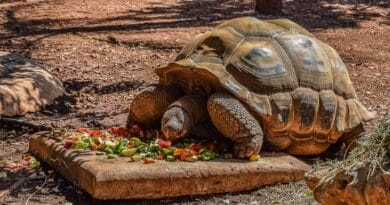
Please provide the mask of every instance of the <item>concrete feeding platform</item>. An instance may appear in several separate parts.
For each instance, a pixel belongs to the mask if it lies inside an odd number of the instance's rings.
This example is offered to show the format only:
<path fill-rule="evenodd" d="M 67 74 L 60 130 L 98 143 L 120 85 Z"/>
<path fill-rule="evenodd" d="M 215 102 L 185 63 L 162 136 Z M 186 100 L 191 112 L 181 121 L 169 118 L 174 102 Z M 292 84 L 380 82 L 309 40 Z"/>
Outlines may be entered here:
<path fill-rule="evenodd" d="M 105 156 L 99 156 L 91 151 L 66 149 L 47 132 L 42 132 L 33 135 L 30 140 L 29 148 L 30 152 L 50 165 L 71 182 L 85 190 L 95 198 L 100 199 L 151 199 L 193 195 L 232 192 L 250 190 L 265 185 L 290 182 L 303 180 L 305 172 L 309 169 L 308 165 L 291 156 L 279 153 L 272 155 L 263 154 L 259 161 L 253 162 L 238 160 L 225 160 L 219 159 L 207 162 L 173 162 L 157 161 L 148 165 L 141 162 L 129 162 L 129 158 L 121 157 L 114 159 L 109 159 Z"/>

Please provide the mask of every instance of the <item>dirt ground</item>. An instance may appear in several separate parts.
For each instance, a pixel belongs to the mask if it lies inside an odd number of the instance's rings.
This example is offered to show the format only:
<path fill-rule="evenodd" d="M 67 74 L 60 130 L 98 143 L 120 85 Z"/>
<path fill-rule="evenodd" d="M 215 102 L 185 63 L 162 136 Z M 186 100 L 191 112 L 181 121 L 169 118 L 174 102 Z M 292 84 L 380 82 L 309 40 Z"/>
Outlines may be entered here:
<path fill-rule="evenodd" d="M 36 113 L 21 117 L 39 123 L 45 123 L 55 127 L 78 127 L 82 126 L 104 128 L 120 125 L 124 125 L 128 106 L 135 93 L 149 84 L 158 81 L 153 69 L 172 61 L 183 45 L 195 35 L 206 31 L 225 20 L 242 16 L 253 16 L 263 19 L 282 17 L 295 21 L 313 32 L 315 36 L 331 45 L 338 51 L 348 68 L 351 77 L 361 101 L 370 110 L 377 114 L 377 118 L 366 125 L 369 131 L 390 107 L 390 14 L 388 1 L 376 1 L 334 0 L 323 1 L 313 0 L 284 0 L 284 10 L 281 16 L 264 15 L 254 12 L 254 0 L 141 0 L 131 1 L 109 0 L 0 0 L 0 50 L 19 53 L 40 63 L 61 79 L 69 95 L 57 101 L 55 105 L 49 106 Z M 4 175 L 0 176 L 0 204 L 62 204 L 69 202 L 76 204 L 101 204 L 106 202 L 93 200 L 85 193 L 58 176 L 49 167 L 44 169 L 9 172 L 0 171 Z M 249 192 L 201 197 L 192 197 L 155 201 L 132 201 L 141 204 L 238 204 L 310 204 L 314 203 L 306 186 L 301 182 L 262 188 Z M 0 130 L 0 161 L 18 159 L 28 148 L 28 134 L 32 130 L 2 126 Z M 122 205 L 128 202 L 114 202 Z"/>

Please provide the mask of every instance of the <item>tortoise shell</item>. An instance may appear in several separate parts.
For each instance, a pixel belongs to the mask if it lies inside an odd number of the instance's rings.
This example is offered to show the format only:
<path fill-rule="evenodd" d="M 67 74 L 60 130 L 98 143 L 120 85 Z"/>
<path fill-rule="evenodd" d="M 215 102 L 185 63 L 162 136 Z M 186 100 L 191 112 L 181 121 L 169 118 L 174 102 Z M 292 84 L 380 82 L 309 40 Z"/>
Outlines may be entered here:
<path fill-rule="evenodd" d="M 213 30 L 197 36 L 188 43 L 177 56 L 176 61 L 156 70 L 162 84 L 178 84 L 188 91 L 195 86 L 201 86 L 210 92 L 225 90 L 233 94 L 258 116 L 265 132 L 265 138 L 268 143 L 278 150 L 283 150 L 293 154 L 314 154 L 321 153 L 338 140 L 343 132 L 356 128 L 363 121 L 369 120 L 373 117 L 359 101 L 348 74 L 346 67 L 335 50 L 325 43 L 315 38 L 312 34 L 302 27 L 288 19 L 260 20 L 250 17 L 244 17 L 228 21 L 218 26 Z"/>

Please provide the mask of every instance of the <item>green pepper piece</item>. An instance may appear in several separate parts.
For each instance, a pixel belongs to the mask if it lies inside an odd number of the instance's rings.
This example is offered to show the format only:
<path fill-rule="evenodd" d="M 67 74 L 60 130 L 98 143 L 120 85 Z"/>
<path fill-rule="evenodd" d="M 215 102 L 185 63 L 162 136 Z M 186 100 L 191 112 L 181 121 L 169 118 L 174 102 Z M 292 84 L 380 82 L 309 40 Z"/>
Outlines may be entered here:
<path fill-rule="evenodd" d="M 81 140 L 76 140 L 78 141 L 74 141 L 72 145 L 73 148 L 76 149 L 85 149 L 86 143 L 85 142 Z"/>
<path fill-rule="evenodd" d="M 88 138 L 89 139 L 85 139 L 83 140 L 85 144 L 84 145 L 84 149 L 90 149 L 91 148 L 93 143 L 94 143 L 92 139 Z"/>
<path fill-rule="evenodd" d="M 131 160 L 135 162 L 138 161 L 140 161 L 142 159 L 141 155 L 137 154 L 135 154 L 129 158 L 131 159 Z"/>
<path fill-rule="evenodd" d="M 206 156 L 204 157 L 209 158 L 209 160 L 215 159 L 216 157 L 216 153 L 210 151 L 205 149 L 201 149 L 199 153 L 200 153 L 201 156 Z M 208 161 L 207 159 L 206 161 Z"/>
<path fill-rule="evenodd" d="M 33 160 L 29 163 L 29 167 L 33 169 L 39 168 L 41 164 L 40 163 L 40 162 L 36 160 Z"/>
<path fill-rule="evenodd" d="M 128 157 L 135 154 L 137 150 L 136 148 L 132 148 L 128 149 L 124 149 L 121 153 L 121 156 Z"/>
<path fill-rule="evenodd" d="M 174 150 L 173 148 L 164 148 L 162 149 L 164 156 L 171 155 L 173 154 Z"/>
<path fill-rule="evenodd" d="M 103 150 L 108 154 L 114 154 L 114 153 L 112 149 L 113 148 L 107 147 Z"/>
<path fill-rule="evenodd" d="M 118 154 L 121 153 L 125 148 L 126 150 L 126 147 L 129 141 L 126 139 L 121 139 L 118 144 L 117 144 L 113 150 L 115 154 L 116 153 Z"/>
<path fill-rule="evenodd" d="M 199 154 L 204 154 L 202 153 L 210 152 L 206 149 L 200 149 L 199 152 Z"/>
<path fill-rule="evenodd" d="M 161 148 L 160 145 L 153 143 L 151 145 L 150 143 L 149 150 L 152 152 L 159 152 Z"/>
<path fill-rule="evenodd" d="M 116 143 L 108 139 L 104 140 L 104 147 L 106 147 L 115 148 L 116 144 Z"/>
<path fill-rule="evenodd" d="M 115 159 L 117 155 L 113 154 L 108 154 L 107 157 L 109 159 Z"/>
<path fill-rule="evenodd" d="M 97 153 L 96 151 L 96 155 L 104 155 L 105 153 L 106 152 L 102 152 L 98 151 Z"/>
<path fill-rule="evenodd" d="M 135 146 L 138 146 L 142 144 L 142 142 L 139 138 L 135 137 L 133 137 L 129 139 L 131 140 L 129 141 L 133 141 L 135 144 Z"/>
<path fill-rule="evenodd" d="M 201 155 L 200 158 L 202 161 L 210 161 L 211 159 L 211 157 L 206 155 Z"/>
<path fill-rule="evenodd" d="M 175 157 L 172 155 L 167 155 L 165 158 L 165 160 L 169 162 L 173 162 L 176 161 Z"/>

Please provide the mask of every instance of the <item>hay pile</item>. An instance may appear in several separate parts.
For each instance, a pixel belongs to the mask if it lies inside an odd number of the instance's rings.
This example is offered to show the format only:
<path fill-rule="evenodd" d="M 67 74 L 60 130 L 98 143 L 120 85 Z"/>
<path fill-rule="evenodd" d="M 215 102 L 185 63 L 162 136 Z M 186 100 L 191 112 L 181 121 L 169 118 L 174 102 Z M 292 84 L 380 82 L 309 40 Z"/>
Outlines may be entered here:
<path fill-rule="evenodd" d="M 343 161 L 333 161 L 319 164 L 312 169 L 306 176 L 306 180 L 309 186 L 313 189 L 315 199 L 322 204 L 386 204 L 390 199 L 390 114 L 387 114 L 371 136 L 370 138 L 363 142 L 359 142 L 359 146 L 352 150 Z M 321 179 L 318 181 L 313 180 L 313 178 Z"/>

